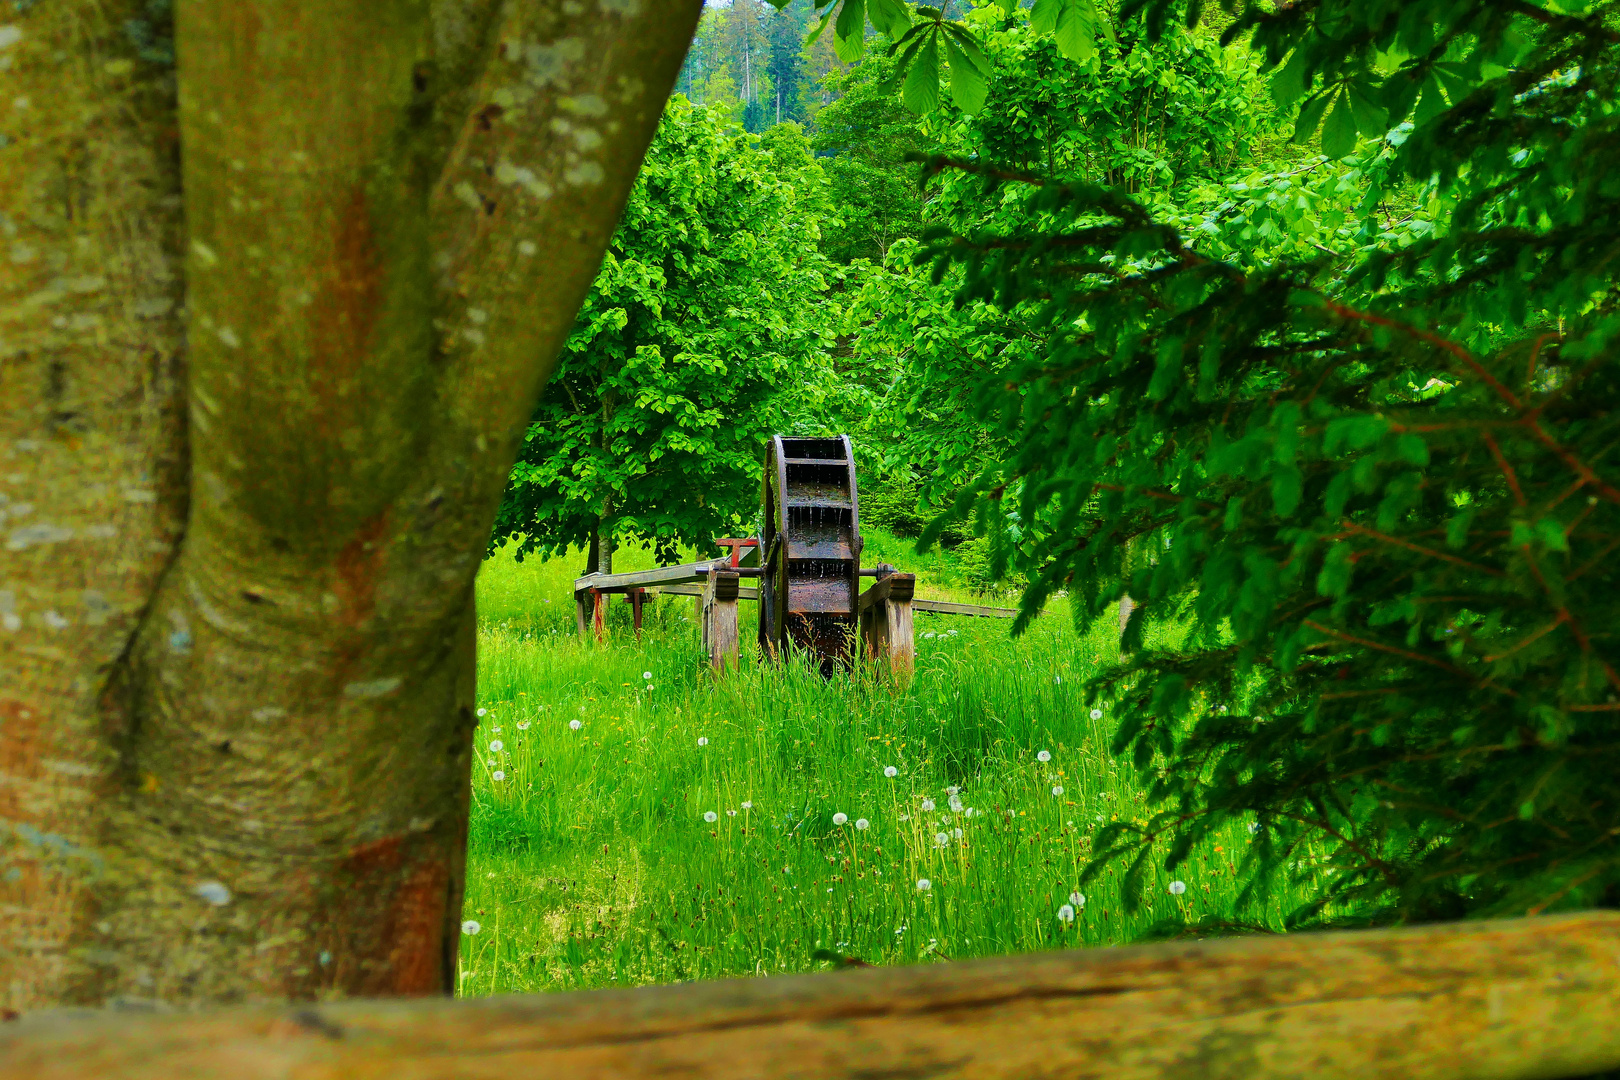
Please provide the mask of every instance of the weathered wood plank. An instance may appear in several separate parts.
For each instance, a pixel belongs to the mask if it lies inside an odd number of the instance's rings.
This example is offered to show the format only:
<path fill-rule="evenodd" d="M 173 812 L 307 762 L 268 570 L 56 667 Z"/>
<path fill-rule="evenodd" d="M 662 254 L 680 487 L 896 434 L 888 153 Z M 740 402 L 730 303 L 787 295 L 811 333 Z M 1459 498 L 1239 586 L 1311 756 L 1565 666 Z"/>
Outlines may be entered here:
<path fill-rule="evenodd" d="M 911 602 L 915 591 L 915 578 L 914 574 L 897 572 L 881 577 L 859 596 L 859 609 L 863 611 L 870 607 L 892 600 Z"/>
<path fill-rule="evenodd" d="M 1405 930 L 1298 935 L 1110 949 L 1080 949 L 1012 958 L 587 993 L 529 995 L 460 1002 L 439 999 L 233 1009 L 199 1014 L 33 1018 L 0 1026 L 2 1074 L 38 1080 L 494 1080 L 522 1077 L 612 1080 L 657 1076 L 826 1080 L 876 1076 L 1015 1080 L 1101 1076 L 1114 1080 L 1522 1080 L 1574 1076 L 1620 1065 L 1620 913 L 1594 912 L 1571 916 L 1467 923 Z"/>
<path fill-rule="evenodd" d="M 661 593 L 670 595 L 701 596 L 705 586 L 698 584 L 679 584 L 650 587 L 645 590 L 649 593 Z M 739 584 L 738 599 L 758 601 L 759 586 L 743 585 Z"/>
<path fill-rule="evenodd" d="M 574 585 L 575 591 L 593 588 L 602 592 L 620 591 L 630 587 L 692 582 L 701 582 L 712 565 L 726 565 L 727 560 L 719 559 L 646 570 L 612 574 L 588 574 L 575 579 Z"/>
<path fill-rule="evenodd" d="M 913 610 L 934 613 L 996 618 L 1014 618 L 1018 613 L 1016 609 L 1001 608 L 934 600 L 913 599 Z"/>

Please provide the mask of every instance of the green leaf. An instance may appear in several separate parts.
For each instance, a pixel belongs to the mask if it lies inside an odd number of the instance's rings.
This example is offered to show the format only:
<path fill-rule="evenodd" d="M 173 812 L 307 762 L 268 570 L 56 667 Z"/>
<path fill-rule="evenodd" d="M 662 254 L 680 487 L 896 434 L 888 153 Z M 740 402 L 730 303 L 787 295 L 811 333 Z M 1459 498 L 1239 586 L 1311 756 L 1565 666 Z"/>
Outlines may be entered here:
<path fill-rule="evenodd" d="M 1305 60 L 1303 51 L 1296 48 L 1285 64 L 1271 80 L 1271 88 L 1274 101 L 1280 106 L 1287 106 L 1305 93 Z"/>
<path fill-rule="evenodd" d="M 956 41 L 947 36 L 946 41 L 952 99 L 957 106 L 969 114 L 976 114 L 983 108 L 987 95 L 987 82 L 983 73 Z"/>
<path fill-rule="evenodd" d="M 911 20 L 907 5 L 898 0 L 867 0 L 868 16 L 872 25 L 892 39 L 897 39 L 911 26 Z"/>
<path fill-rule="evenodd" d="M 1369 80 L 1359 79 L 1347 84 L 1346 95 L 1357 128 L 1362 135 L 1374 138 L 1382 138 L 1389 129 L 1388 114 L 1372 95 L 1376 92 Z"/>
<path fill-rule="evenodd" d="M 1062 10 L 1054 37 L 1061 53 L 1070 60 L 1078 62 L 1086 60 L 1096 55 L 1096 33 L 1091 19 L 1078 5 L 1069 4 Z"/>
<path fill-rule="evenodd" d="M 1293 142 L 1307 142 L 1315 133 L 1320 124 L 1324 112 L 1332 97 L 1332 91 L 1325 91 L 1311 97 L 1300 109 L 1293 136 Z"/>
<path fill-rule="evenodd" d="M 1035 32 L 1045 34 L 1055 32 L 1060 16 L 1067 5 L 1066 0 L 1036 0 L 1030 12 L 1030 26 Z"/>
<path fill-rule="evenodd" d="M 1414 123 L 1420 127 L 1446 111 L 1449 107 L 1439 80 L 1431 74 L 1425 83 L 1414 116 Z"/>
<path fill-rule="evenodd" d="M 844 0 L 835 24 L 834 46 L 838 58 L 845 63 L 853 63 L 863 55 L 866 18 L 866 0 Z"/>
<path fill-rule="evenodd" d="M 1348 92 L 1341 90 L 1337 95 L 1324 123 L 1321 142 L 1323 153 L 1330 158 L 1336 159 L 1344 157 L 1355 151 L 1357 130 Z"/>
<path fill-rule="evenodd" d="M 1563 525 L 1555 519 L 1548 518 L 1538 521 L 1536 527 L 1537 536 L 1550 551 L 1567 552 L 1569 548 Z"/>
<path fill-rule="evenodd" d="M 920 50 L 906 75 L 901 94 L 902 103 L 913 112 L 922 114 L 933 111 L 939 105 L 939 61 L 937 31 Z"/>

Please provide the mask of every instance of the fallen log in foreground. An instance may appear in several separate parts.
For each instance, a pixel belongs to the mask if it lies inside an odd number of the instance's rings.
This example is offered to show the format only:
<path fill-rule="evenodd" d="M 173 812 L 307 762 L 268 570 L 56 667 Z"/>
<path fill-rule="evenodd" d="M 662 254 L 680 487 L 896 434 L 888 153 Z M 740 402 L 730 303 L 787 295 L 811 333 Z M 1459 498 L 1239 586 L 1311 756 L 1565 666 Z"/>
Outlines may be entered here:
<path fill-rule="evenodd" d="M 1497 1080 L 1566 1077 L 1620 1065 L 1620 912 L 1382 930 L 1058 952 L 966 962 L 567 994 L 516 996 L 457 1002 L 442 999 L 229 1009 L 203 1013 L 83 1018 L 44 1014 L 0 1027 L 0 1075 L 38 1080 L 282 1080 L 479 1080 L 670 1077 L 745 1078 L 961 1077 L 983 1080 L 1061 1077 L 1364 1080 Z"/>

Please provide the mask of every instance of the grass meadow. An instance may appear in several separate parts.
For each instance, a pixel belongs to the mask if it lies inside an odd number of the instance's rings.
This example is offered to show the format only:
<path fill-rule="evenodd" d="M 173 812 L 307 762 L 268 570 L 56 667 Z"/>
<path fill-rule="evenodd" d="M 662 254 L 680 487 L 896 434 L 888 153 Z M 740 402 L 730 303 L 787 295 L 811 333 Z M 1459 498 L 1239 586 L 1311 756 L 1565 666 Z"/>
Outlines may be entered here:
<path fill-rule="evenodd" d="M 1110 819 L 1144 817 L 1142 794 L 1130 765 L 1108 754 L 1115 717 L 1083 706 L 1086 677 L 1115 653 L 1111 620 L 1082 635 L 1059 606 L 1018 639 L 1008 637 L 1010 621 L 917 614 L 918 673 L 901 692 L 865 671 L 827 680 L 799 664 L 760 664 L 752 654 L 753 605 L 743 601 L 741 671 L 718 680 L 702 665 L 691 598 L 662 596 L 648 606 L 640 642 L 631 631 L 628 606 L 614 598 L 605 645 L 575 635 L 570 588 L 581 559 L 516 562 L 503 553 L 485 563 L 479 579 L 479 706 L 460 990 L 463 995 L 619 986 L 812 970 L 840 963 L 896 964 L 949 961 L 972 956 L 1131 942 L 1160 922 L 1232 916 L 1246 829 L 1240 825 L 1151 886 L 1145 909 L 1126 915 L 1113 874 L 1094 881 L 1074 898 L 1095 830 Z M 948 555 L 916 556 L 906 542 L 873 531 L 864 558 L 918 570 L 920 596 L 974 599 L 949 587 Z M 1244 921 L 1274 927 L 1306 896 L 1284 890 Z M 651 565 L 650 555 L 624 552 L 618 570 Z"/>

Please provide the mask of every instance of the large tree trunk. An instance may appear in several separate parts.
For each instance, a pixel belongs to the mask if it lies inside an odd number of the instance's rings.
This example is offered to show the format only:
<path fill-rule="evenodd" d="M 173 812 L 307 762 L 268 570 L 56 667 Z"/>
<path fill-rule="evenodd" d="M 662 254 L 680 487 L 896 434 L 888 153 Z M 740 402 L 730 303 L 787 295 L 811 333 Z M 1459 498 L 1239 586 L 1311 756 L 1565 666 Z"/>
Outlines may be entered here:
<path fill-rule="evenodd" d="M 453 989 L 473 735 L 473 576 L 519 437 L 612 230 L 695 25 L 701 0 L 177 0 L 174 65 L 144 0 L 51 0 L 0 26 L 0 76 L 19 116 L 0 155 L 0 318 L 0 966 L 0 1001 L 13 1010 L 131 997 L 196 1002 L 444 992 Z"/>

